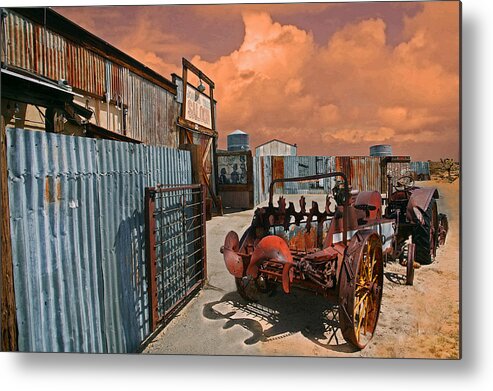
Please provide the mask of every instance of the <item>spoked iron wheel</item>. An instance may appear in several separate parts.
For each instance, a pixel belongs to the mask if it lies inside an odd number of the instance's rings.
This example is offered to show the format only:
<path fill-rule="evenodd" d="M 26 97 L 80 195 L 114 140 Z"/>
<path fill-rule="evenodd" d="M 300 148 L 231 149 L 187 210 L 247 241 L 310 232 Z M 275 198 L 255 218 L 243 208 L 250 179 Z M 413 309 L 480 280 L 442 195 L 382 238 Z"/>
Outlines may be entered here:
<path fill-rule="evenodd" d="M 413 241 L 411 236 L 407 246 L 405 255 L 407 263 L 406 264 L 406 285 L 413 285 L 414 277 L 414 271 L 415 249 L 415 244 L 411 242 Z"/>
<path fill-rule="evenodd" d="M 341 274 L 339 298 L 340 304 L 339 317 L 341 330 L 345 340 L 359 349 L 363 349 L 373 337 L 376 327 L 380 310 L 383 284 L 383 261 L 381 240 L 376 233 L 368 231 L 360 231 L 353 237 L 343 262 Z"/>

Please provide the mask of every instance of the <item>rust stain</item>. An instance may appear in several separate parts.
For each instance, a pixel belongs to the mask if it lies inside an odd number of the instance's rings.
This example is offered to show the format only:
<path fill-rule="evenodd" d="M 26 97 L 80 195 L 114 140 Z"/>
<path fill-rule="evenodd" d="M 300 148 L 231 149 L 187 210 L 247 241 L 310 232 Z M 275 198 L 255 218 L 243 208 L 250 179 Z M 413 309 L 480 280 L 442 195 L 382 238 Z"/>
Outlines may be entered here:
<path fill-rule="evenodd" d="M 50 203 L 55 201 L 54 195 L 52 191 L 52 187 L 50 183 L 50 181 L 51 183 L 53 178 L 50 176 L 46 176 L 45 179 L 45 200 Z"/>
<path fill-rule="evenodd" d="M 48 175 L 45 178 L 45 198 L 46 202 L 51 203 L 62 200 L 61 180 L 57 177 L 58 178 L 53 178 L 52 176 Z"/>

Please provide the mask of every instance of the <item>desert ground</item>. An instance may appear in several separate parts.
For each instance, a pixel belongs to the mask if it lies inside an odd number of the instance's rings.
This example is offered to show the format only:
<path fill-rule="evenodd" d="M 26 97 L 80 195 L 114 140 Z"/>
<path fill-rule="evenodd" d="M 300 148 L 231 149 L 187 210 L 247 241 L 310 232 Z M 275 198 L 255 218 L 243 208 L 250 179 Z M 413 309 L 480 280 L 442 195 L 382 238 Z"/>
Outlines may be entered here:
<path fill-rule="evenodd" d="M 204 287 L 189 303 L 145 348 L 144 353 L 157 354 L 187 354 L 352 357 L 424 358 L 459 359 L 459 222 L 459 182 L 429 181 L 417 182 L 418 186 L 437 186 L 440 193 L 438 204 L 439 212 L 448 214 L 449 228 L 446 244 L 438 249 L 436 260 L 433 264 L 415 269 L 414 286 L 404 286 L 405 268 L 397 263 L 386 264 L 382 303 L 379 321 L 374 337 L 367 347 L 361 351 L 357 351 L 344 341 L 338 327 L 337 306 L 318 296 L 296 289 L 286 296 L 280 288 L 273 294 L 263 296 L 259 303 L 251 304 L 244 301 L 236 291 L 234 279 L 227 271 L 219 250 L 228 231 L 235 230 L 241 235 L 251 222 L 253 211 L 244 211 L 214 218 L 207 223 L 208 281 Z"/>

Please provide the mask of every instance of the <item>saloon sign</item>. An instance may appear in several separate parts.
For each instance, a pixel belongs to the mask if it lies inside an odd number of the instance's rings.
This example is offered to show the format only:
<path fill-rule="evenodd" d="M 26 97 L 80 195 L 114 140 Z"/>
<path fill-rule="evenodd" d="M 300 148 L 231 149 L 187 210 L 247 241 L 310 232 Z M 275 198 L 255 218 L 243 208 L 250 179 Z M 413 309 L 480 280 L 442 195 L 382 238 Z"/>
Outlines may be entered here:
<path fill-rule="evenodd" d="M 186 102 L 186 108 L 185 119 L 200 125 L 209 129 L 212 129 L 211 111 L 211 103 L 210 98 L 203 94 L 192 88 L 188 87 L 186 90 L 187 99 Z"/>

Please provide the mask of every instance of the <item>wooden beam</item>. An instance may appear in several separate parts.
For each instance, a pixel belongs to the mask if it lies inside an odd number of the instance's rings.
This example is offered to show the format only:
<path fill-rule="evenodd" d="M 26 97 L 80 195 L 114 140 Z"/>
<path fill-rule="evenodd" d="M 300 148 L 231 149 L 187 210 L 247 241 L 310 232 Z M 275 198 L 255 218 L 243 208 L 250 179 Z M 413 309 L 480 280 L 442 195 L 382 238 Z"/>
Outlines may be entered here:
<path fill-rule="evenodd" d="M 182 117 L 178 117 L 178 125 L 181 127 L 186 128 L 191 131 L 198 133 L 203 134 L 214 137 L 217 137 L 217 133 L 215 130 L 204 127 L 202 125 L 196 124 Z"/>
<path fill-rule="evenodd" d="M 186 94 L 187 81 L 188 69 L 185 67 L 183 67 L 182 74 L 182 97 L 181 116 L 184 119 L 186 116 L 186 99 L 187 101 Z"/>
<path fill-rule="evenodd" d="M 207 160 L 207 158 L 210 152 L 211 146 L 213 139 L 214 138 L 210 137 L 207 143 L 207 145 L 202 158 L 202 164 L 204 167 L 204 171 L 205 169 L 205 164 Z M 212 165 L 212 160 L 211 163 Z"/>
<path fill-rule="evenodd" d="M 14 351 L 18 350 L 17 343 L 17 338 L 18 334 L 17 329 L 16 311 L 14 285 L 11 235 L 10 226 L 10 214 L 8 192 L 7 150 L 6 130 L 5 125 L 4 118 L 2 115 L 0 127 L 0 207 L 1 215 L 0 219 L 1 231 L 0 252 L 2 260 L 1 265 L 1 277 L 0 281 L 1 289 L 1 351 Z"/>
<path fill-rule="evenodd" d="M 191 62 L 184 58 L 182 58 L 182 64 L 184 69 L 188 69 L 191 71 L 198 77 L 202 80 L 206 82 L 211 88 L 214 88 L 215 86 L 214 82 L 206 75 L 199 69 L 191 63 Z M 186 80 L 184 78 L 184 85 L 186 84 Z"/>
<path fill-rule="evenodd" d="M 187 139 L 188 143 L 190 144 L 194 144 L 193 140 L 193 136 L 191 132 L 185 129 L 184 129 Z"/>

